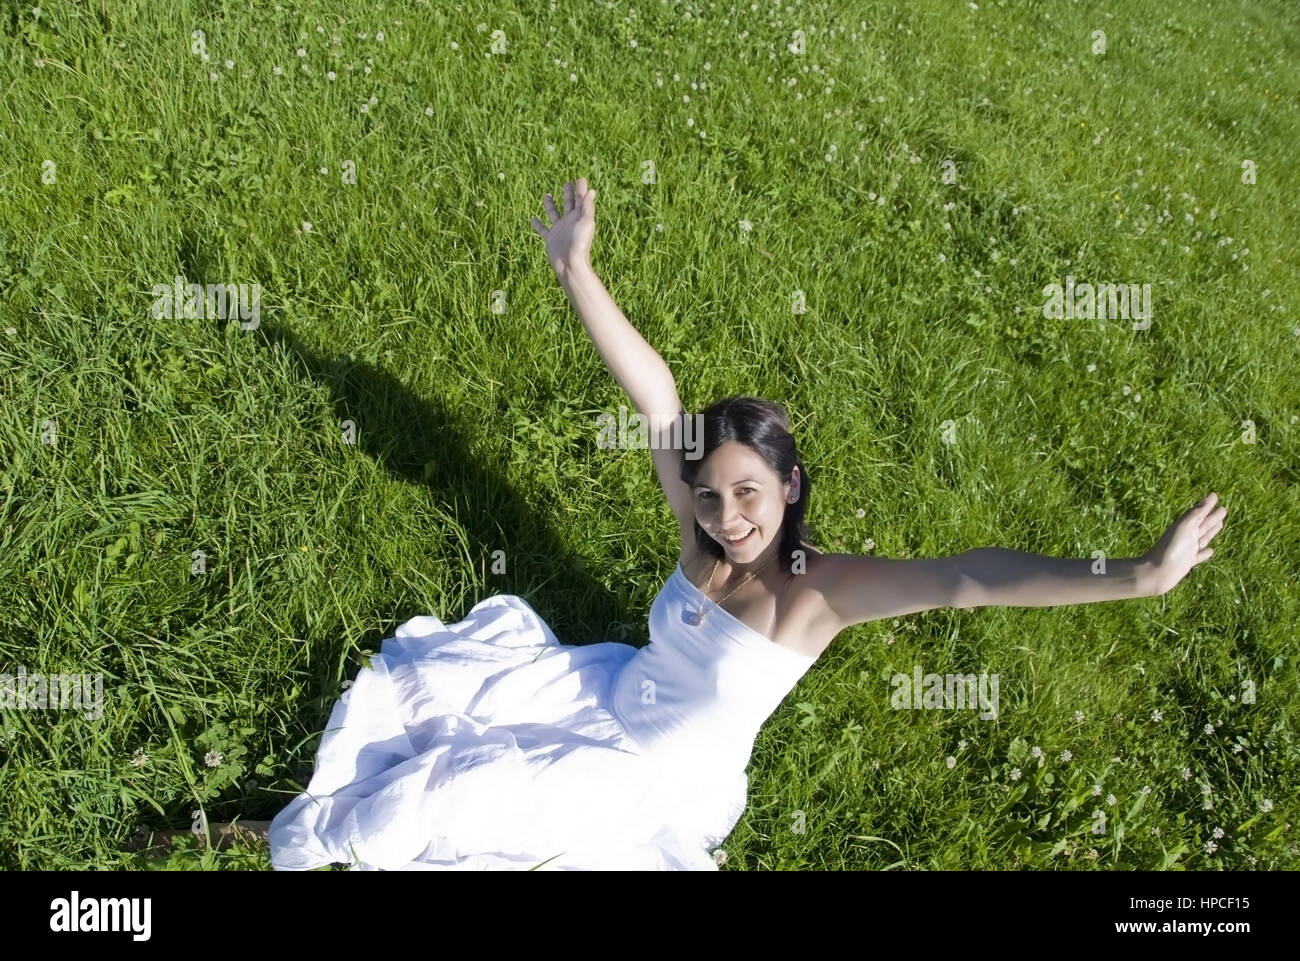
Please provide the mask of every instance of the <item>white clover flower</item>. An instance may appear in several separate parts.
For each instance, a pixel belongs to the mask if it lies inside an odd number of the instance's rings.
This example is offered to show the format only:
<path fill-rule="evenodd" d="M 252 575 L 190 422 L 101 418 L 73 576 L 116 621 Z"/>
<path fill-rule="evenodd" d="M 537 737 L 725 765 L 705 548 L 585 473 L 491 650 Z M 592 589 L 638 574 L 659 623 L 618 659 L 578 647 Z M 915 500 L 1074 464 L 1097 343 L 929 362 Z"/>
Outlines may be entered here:
<path fill-rule="evenodd" d="M 303 58 L 307 56 L 307 51 L 303 48 L 297 48 L 296 54 L 299 58 Z"/>
<path fill-rule="evenodd" d="M 956 764 L 956 760 L 955 756 L 949 755 L 946 760 L 946 766 L 950 769 L 954 768 Z"/>
<path fill-rule="evenodd" d="M 1162 711 L 1159 709 L 1157 709 L 1152 712 L 1151 717 L 1152 722 L 1160 722 L 1163 717 Z"/>
<path fill-rule="evenodd" d="M 1034 746 L 1031 751 L 1031 758 L 1038 759 L 1042 757 L 1044 752 L 1042 750 L 1040 746 Z"/>
<path fill-rule="evenodd" d="M 430 106 L 426 106 L 424 112 L 426 116 L 432 117 L 434 114 L 433 108 Z M 555 148 L 551 145 L 547 150 L 552 150 Z"/>
<path fill-rule="evenodd" d="M 323 166 L 319 168 L 319 173 L 323 175 L 327 175 L 329 171 L 327 167 Z"/>
<path fill-rule="evenodd" d="M 306 233 L 310 233 L 314 227 L 311 222 L 305 221 L 301 223 L 301 228 L 302 232 Z"/>
<path fill-rule="evenodd" d="M 743 231 L 748 232 L 752 231 L 753 227 L 751 222 L 746 219 L 742 219 L 739 223 L 740 229 Z"/>
<path fill-rule="evenodd" d="M 383 31 L 378 31 L 375 35 L 375 41 L 382 43 L 385 39 L 385 35 Z"/>
<path fill-rule="evenodd" d="M 1107 795 L 1106 799 L 1106 803 L 1111 806 L 1114 806 L 1117 802 L 1117 797 L 1112 793 Z"/>
<path fill-rule="evenodd" d="M 138 767 L 142 766 L 148 762 L 149 758 L 142 748 L 137 748 L 133 754 L 130 762 L 133 767 Z"/>
<path fill-rule="evenodd" d="M 1211 723 L 1207 723 L 1204 727 L 1204 733 L 1208 735 L 1213 735 L 1215 728 Z"/>
<path fill-rule="evenodd" d="M 449 47 L 454 51 L 458 51 L 459 47 L 458 42 L 452 41 Z"/>
<path fill-rule="evenodd" d="M 1215 839 L 1221 839 L 1225 833 L 1221 827 L 1216 826 L 1213 830 L 1212 835 Z"/>
<path fill-rule="evenodd" d="M 726 864 L 727 856 L 725 850 L 718 848 L 713 854 L 713 858 L 716 865 L 720 867 Z"/>
<path fill-rule="evenodd" d="M 1190 768 L 1184 767 L 1182 772 L 1182 776 L 1184 780 L 1190 780 L 1192 777 L 1192 772 Z"/>
<path fill-rule="evenodd" d="M 1144 796 L 1150 795 L 1153 789 L 1148 785 L 1142 788 L 1140 793 Z"/>
<path fill-rule="evenodd" d="M 234 69 L 235 64 L 232 60 L 228 59 L 224 61 L 224 65 L 227 70 Z"/>
<path fill-rule="evenodd" d="M 1099 784 L 1094 784 L 1092 792 L 1093 796 L 1100 796 L 1103 790 L 1102 786 Z"/>
<path fill-rule="evenodd" d="M 332 82 L 336 80 L 336 73 L 333 71 L 328 71 L 326 75 L 328 81 Z"/>
<path fill-rule="evenodd" d="M 273 76 L 280 76 L 284 73 L 280 66 L 276 65 L 277 66 L 273 66 Z"/>
<path fill-rule="evenodd" d="M 204 758 L 205 765 L 211 768 L 217 767 L 221 764 L 223 757 L 222 752 L 212 751 L 208 751 Z"/>
<path fill-rule="evenodd" d="M 1260 805 L 1262 812 L 1270 812 L 1274 806 L 1274 802 L 1270 799 L 1266 798 L 1261 800 Z"/>
<path fill-rule="evenodd" d="M 1218 846 L 1216 842 L 1210 841 L 1205 844 L 1205 852 L 1208 854 L 1212 854 L 1216 851 Z"/>
<path fill-rule="evenodd" d="M 1082 723 L 1085 718 L 1083 711 L 1076 711 L 1073 716 L 1073 721 L 1076 723 Z"/>
<path fill-rule="evenodd" d="M 1016 781 L 1020 779 L 1021 775 L 1021 771 L 1018 767 L 1011 770 L 1010 775 L 1011 780 Z"/>
<path fill-rule="evenodd" d="M 1073 757 L 1072 752 L 1067 749 L 1062 751 L 1058 756 L 1059 760 L 1065 763 L 1067 763 L 1071 761 Z"/>

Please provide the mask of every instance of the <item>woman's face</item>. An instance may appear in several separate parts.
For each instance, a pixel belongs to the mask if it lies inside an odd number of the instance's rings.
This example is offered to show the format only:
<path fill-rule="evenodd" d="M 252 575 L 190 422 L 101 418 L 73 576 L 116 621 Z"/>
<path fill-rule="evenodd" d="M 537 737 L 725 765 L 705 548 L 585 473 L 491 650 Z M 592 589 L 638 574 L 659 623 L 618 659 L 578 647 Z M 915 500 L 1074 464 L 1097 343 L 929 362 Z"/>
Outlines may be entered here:
<path fill-rule="evenodd" d="M 777 475 L 755 451 L 739 442 L 728 442 L 715 450 L 701 465 L 692 492 L 696 519 L 705 532 L 720 544 L 731 563 L 746 566 L 768 552 L 768 547 L 779 551 L 781 528 L 788 502 L 797 501 L 799 492 L 799 474 L 796 466 L 789 483 L 782 483 Z M 742 541 L 732 542 L 730 537 L 748 534 Z"/>

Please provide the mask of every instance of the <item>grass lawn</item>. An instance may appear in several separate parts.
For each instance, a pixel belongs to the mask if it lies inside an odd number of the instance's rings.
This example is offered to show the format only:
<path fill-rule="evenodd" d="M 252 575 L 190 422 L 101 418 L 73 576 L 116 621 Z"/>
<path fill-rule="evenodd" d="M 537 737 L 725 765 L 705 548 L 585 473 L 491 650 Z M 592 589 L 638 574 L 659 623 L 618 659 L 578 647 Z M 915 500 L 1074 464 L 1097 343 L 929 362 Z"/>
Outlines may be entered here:
<path fill-rule="evenodd" d="M 306 786 L 331 705 L 396 624 L 424 612 L 452 623 L 492 592 L 523 595 L 566 643 L 645 642 L 647 609 L 677 561 L 677 531 L 646 451 L 597 448 L 597 417 L 626 403 L 556 282 L 529 218 L 581 175 L 600 193 L 593 264 L 623 311 L 670 365 L 688 411 L 740 393 L 784 404 L 814 487 L 809 517 L 820 550 L 912 559 L 993 545 L 1062 558 L 1136 557 L 1211 490 L 1231 512 L 1211 559 L 1164 596 L 1072 607 L 943 609 L 843 631 L 761 730 L 750 767 L 750 806 L 723 847 L 726 869 L 1293 869 L 1300 867 L 1296 577 L 1300 531 L 1300 218 L 1300 7 L 1282 0 L 1200 2 L 628 3 L 263 3 L 2 2 L 0 22 L 0 672 L 102 674 L 102 711 L 0 709 L 0 867 L 97 870 L 144 865 L 128 848 L 137 831 L 272 816 Z M 999 675 L 1000 712 L 893 709 L 890 677 L 915 670 Z M 259 285 L 256 323 L 159 309 L 176 277 L 187 283 Z M 1150 285 L 1146 319 L 1046 309 L 1050 284 Z M 188 839 L 160 866 L 228 870 L 270 867 L 264 847 L 201 852 Z"/>

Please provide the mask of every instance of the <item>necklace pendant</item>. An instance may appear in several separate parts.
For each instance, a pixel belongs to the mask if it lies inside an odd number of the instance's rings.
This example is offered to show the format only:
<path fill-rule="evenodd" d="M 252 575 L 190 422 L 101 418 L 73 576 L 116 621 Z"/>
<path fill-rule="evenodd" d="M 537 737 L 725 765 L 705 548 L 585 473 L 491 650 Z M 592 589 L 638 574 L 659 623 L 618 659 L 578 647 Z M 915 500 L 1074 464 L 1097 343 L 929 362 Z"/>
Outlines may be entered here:
<path fill-rule="evenodd" d="M 702 612 L 683 609 L 682 614 L 682 620 L 687 624 L 693 626 L 697 626 L 701 623 L 702 617 Z"/>

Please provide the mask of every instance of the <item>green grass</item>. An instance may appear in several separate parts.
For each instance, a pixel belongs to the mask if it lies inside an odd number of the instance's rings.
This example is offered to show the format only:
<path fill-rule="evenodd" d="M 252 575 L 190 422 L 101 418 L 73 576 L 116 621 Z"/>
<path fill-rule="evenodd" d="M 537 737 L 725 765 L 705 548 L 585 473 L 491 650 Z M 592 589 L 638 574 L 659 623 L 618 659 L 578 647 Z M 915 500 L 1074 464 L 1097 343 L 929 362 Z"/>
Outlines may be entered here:
<path fill-rule="evenodd" d="M 321 730 L 343 685 L 402 619 L 428 612 L 452 622 L 490 592 L 523 595 L 567 643 L 645 642 L 647 608 L 677 560 L 676 529 L 646 452 L 597 450 L 595 416 L 624 402 L 555 281 L 531 224 L 545 194 L 582 175 L 599 191 L 594 264 L 622 309 L 670 364 L 688 410 L 740 392 L 785 404 L 815 489 L 809 516 L 821 550 L 922 558 L 993 545 L 1062 557 L 1136 556 L 1211 489 L 1230 510 L 1214 556 L 1165 597 L 1072 607 L 941 610 L 843 632 L 761 730 L 750 771 L 750 806 L 725 846 L 727 869 L 1139 868 L 1256 869 L 1300 867 L 1296 671 L 1300 294 L 1295 268 L 1300 16 L 1290 3 L 905 3 L 746 5 L 610 4 L 455 4 L 45 2 L 2 2 L 0 23 L 0 671 L 103 673 L 105 714 L 3 711 L 0 864 L 16 869 L 138 866 L 125 847 L 136 829 L 272 816 L 307 784 Z M 193 281 L 261 284 L 262 325 L 151 317 L 152 288 L 180 274 Z M 891 710 L 889 675 L 924 671 L 999 673 L 1001 713 Z M 1153 324 L 1043 318 L 1044 285 L 1081 281 L 1152 284 Z M 267 868 L 265 851 L 199 855 L 190 845 L 166 862 L 175 867 Z M 489 572 L 495 549 L 508 551 L 508 574 Z M 190 52 L 198 28 L 210 61 Z"/>

